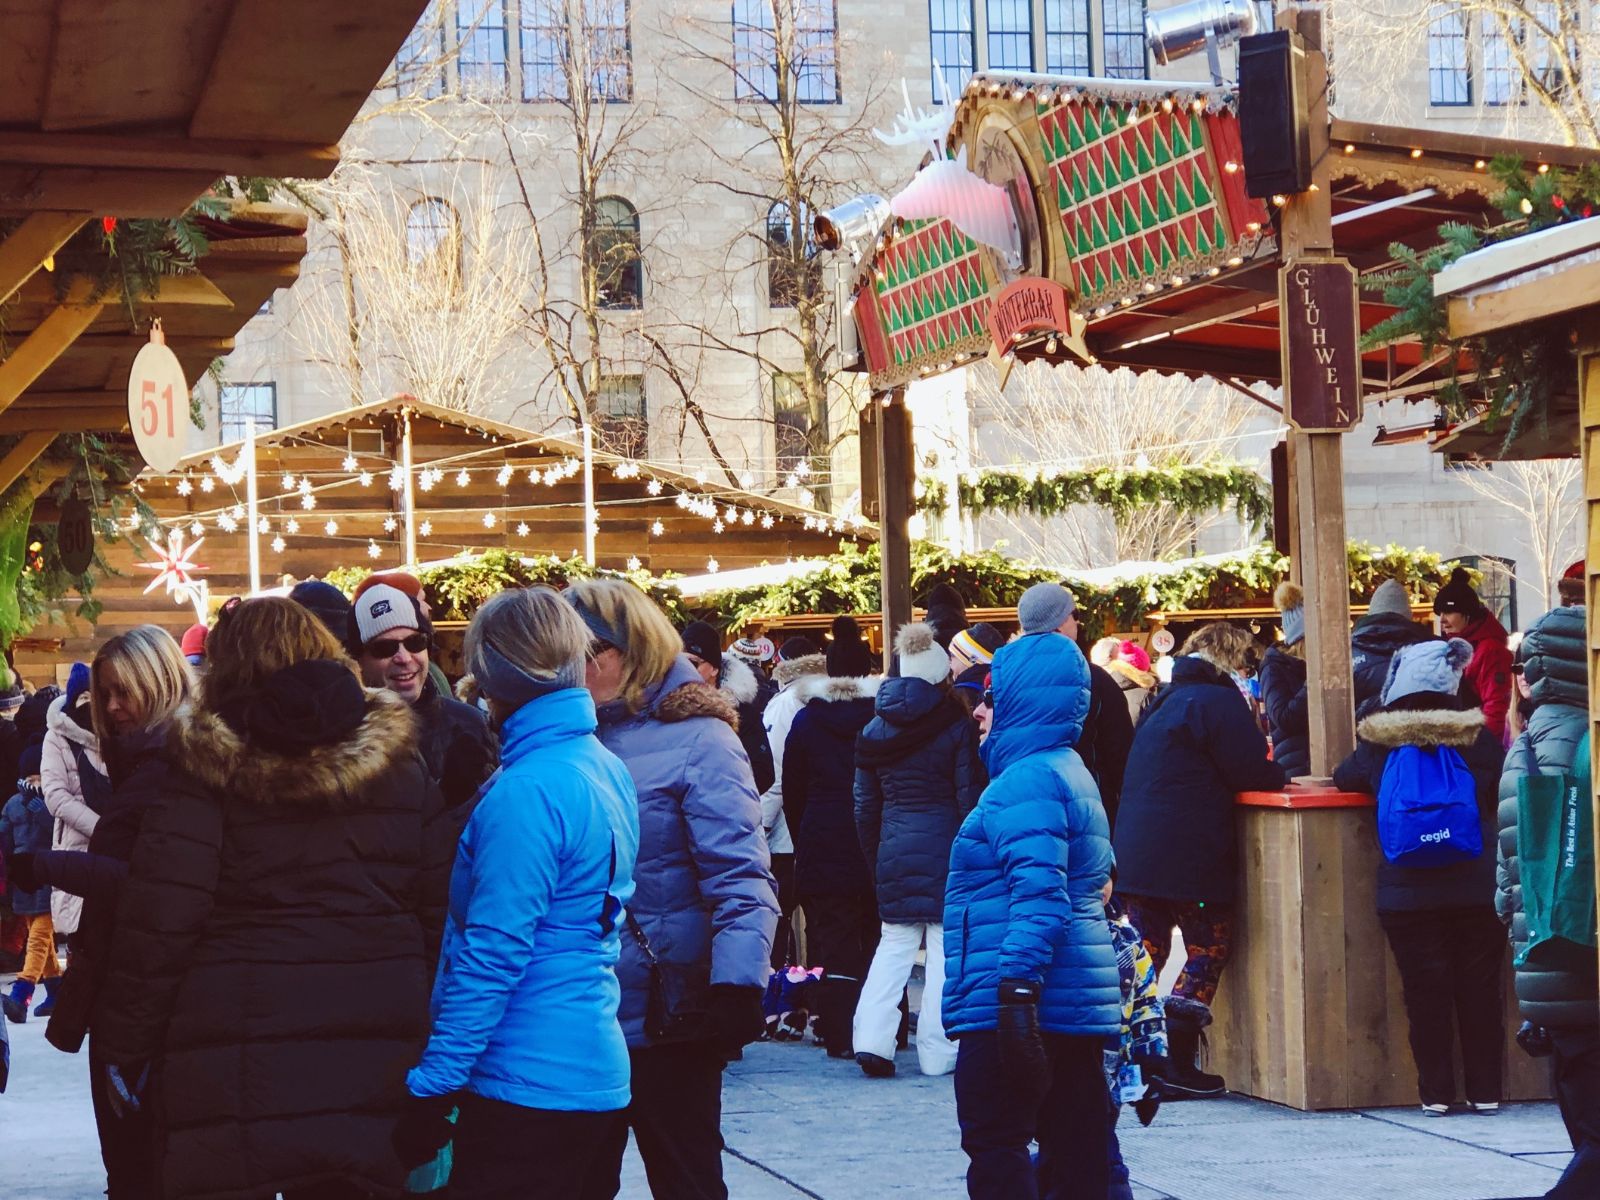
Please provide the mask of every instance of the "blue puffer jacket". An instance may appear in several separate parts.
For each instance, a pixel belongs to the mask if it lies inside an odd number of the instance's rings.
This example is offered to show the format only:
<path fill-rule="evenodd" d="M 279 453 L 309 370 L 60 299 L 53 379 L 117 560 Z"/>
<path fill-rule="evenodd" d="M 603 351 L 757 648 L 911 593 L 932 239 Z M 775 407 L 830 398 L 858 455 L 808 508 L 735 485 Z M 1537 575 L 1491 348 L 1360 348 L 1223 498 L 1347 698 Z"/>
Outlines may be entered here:
<path fill-rule="evenodd" d="M 630 1058 L 617 1019 L 620 991 L 617 975 L 620 913 L 634 891 L 632 877 L 639 836 L 634 785 L 625 767 L 595 739 L 595 708 L 588 692 L 575 687 L 539 698 L 514 711 L 504 723 L 500 770 L 480 798 L 461 836 L 450 884 L 448 920 L 432 1000 L 433 1028 L 426 1050 L 407 1082 L 412 1094 L 431 1097 L 464 1089 L 494 1100 L 535 1109 L 612 1112 L 629 1104 Z"/>
<path fill-rule="evenodd" d="M 704 981 L 763 988 L 770 974 L 770 950 L 780 911 L 750 765 L 735 730 L 737 718 L 732 700 L 704 682 L 685 656 L 680 655 L 662 682 L 648 689 L 636 714 L 619 700 L 599 707 L 599 738 L 625 763 L 637 789 L 640 842 L 635 874 L 636 891 L 629 905 L 659 960 L 692 968 Z M 632 938 L 624 938 L 618 972 L 623 992 L 619 1017 L 629 1047 L 649 1044 L 643 1030 L 649 983 L 647 964 Z"/>
<path fill-rule="evenodd" d="M 54 822 L 38 786 L 24 783 L 18 792 L 0 805 L 0 851 L 9 859 L 14 854 L 34 854 L 50 851 L 53 826 Z M 13 885 L 9 888 L 9 907 L 17 916 L 45 915 L 51 911 L 51 889 L 47 886 L 32 892 L 22 892 Z"/>
<path fill-rule="evenodd" d="M 999 650 L 992 665 L 995 729 L 981 749 L 992 780 L 959 831 L 952 851 L 944 915 L 947 978 L 943 998 L 943 1024 L 952 1035 L 997 1028 L 999 982 L 1011 978 L 1043 981 L 1039 1015 L 1044 1032 L 1108 1037 L 1120 1031 L 1122 998 L 1115 953 L 1099 893 L 1114 866 L 1107 820 L 1091 777 L 1073 749 L 1089 706 L 1089 672 L 1080 650 L 1064 635 L 1048 633 L 1027 636 Z"/>

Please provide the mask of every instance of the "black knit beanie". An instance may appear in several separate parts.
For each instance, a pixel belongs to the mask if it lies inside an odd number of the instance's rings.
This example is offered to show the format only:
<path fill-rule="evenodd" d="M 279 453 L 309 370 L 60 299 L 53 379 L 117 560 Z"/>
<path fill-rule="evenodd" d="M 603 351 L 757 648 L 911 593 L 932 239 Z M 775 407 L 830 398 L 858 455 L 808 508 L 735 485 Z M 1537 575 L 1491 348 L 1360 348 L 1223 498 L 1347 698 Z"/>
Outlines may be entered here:
<path fill-rule="evenodd" d="M 872 665 L 870 652 L 861 635 L 860 627 L 852 616 L 840 615 L 834 619 L 831 629 L 832 638 L 826 652 L 827 673 L 832 677 L 860 677 L 872 674 Z"/>

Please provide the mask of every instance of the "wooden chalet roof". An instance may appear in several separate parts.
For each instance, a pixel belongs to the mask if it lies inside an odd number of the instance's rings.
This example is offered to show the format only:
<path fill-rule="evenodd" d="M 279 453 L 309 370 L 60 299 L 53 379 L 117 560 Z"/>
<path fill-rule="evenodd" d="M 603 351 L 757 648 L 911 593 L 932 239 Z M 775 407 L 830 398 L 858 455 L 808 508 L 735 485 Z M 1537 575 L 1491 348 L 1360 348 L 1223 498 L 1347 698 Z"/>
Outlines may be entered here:
<path fill-rule="evenodd" d="M 1234 95 L 1207 84 L 1120 81 L 992 72 L 973 76 L 956 109 L 948 147 L 979 169 L 1007 156 L 994 151 L 1003 136 L 1033 202 L 1037 247 L 1021 274 L 1053 279 L 1070 289 L 1074 311 L 1086 321 L 1086 348 L 1101 365 L 1277 385 L 1281 376 L 1277 277 L 1280 264 L 1270 204 L 1246 197 Z M 1485 169 L 1500 154 L 1567 168 L 1600 160 L 1600 152 L 1333 119 L 1329 129 L 1334 251 L 1368 274 L 1392 266 L 1391 243 L 1422 249 L 1435 245 L 1440 223 L 1495 224 L 1503 219 L 1491 203 L 1500 187 Z M 938 219 L 920 222 L 890 221 L 858 275 L 856 315 L 873 384 L 879 390 L 970 362 L 989 352 L 989 308 L 1005 284 L 991 253 Z M 1415 342 L 1369 351 L 1363 357 L 1368 394 L 1404 397 L 1433 391 L 1440 361 L 1425 362 Z M 1060 340 L 1041 332 L 1014 348 L 1021 360 L 1080 361 Z M 1359 313 L 1364 330 L 1390 314 L 1390 307 L 1363 297 Z"/>
<path fill-rule="evenodd" d="M 397 567 L 404 559 L 402 492 L 391 487 L 390 474 L 400 468 L 402 414 L 411 414 L 420 560 L 434 560 L 477 549 L 504 547 L 525 554 L 579 554 L 584 542 L 581 443 L 570 438 L 542 434 L 402 396 L 333 413 L 261 435 L 257 440 L 260 510 L 271 530 L 262 537 L 263 581 L 288 573 L 303 578 L 342 565 Z M 711 559 L 728 568 L 834 553 L 842 539 L 876 538 L 871 526 L 675 470 L 596 451 L 597 565 L 621 569 L 633 558 L 652 572 L 702 573 Z M 226 484 L 221 475 L 233 476 L 243 446 L 234 444 L 189 455 L 171 476 L 142 475 L 137 486 L 165 524 L 186 528 L 199 521 L 209 554 L 226 557 L 240 573 L 212 585 L 241 590 L 246 531 L 232 510 L 245 502 L 245 483 Z M 314 496 L 315 508 L 303 507 L 306 487 Z M 280 554 L 269 547 L 281 535 L 286 546 Z M 335 536 L 324 530 L 329 518 L 339 524 Z M 237 531 L 227 531 L 223 515 L 238 523 Z M 201 490 L 208 476 L 214 490 Z"/>

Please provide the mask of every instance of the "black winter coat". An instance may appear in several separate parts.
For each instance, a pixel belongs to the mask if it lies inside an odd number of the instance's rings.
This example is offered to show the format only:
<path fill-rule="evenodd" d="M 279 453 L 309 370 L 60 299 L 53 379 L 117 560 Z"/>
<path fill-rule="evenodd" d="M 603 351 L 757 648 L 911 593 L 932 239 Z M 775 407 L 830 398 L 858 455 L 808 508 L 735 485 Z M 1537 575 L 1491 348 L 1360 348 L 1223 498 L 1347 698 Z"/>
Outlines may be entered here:
<path fill-rule="evenodd" d="M 977 727 L 964 706 L 949 693 L 919 678 L 886 679 L 876 695 L 876 715 L 857 738 L 854 792 L 856 828 L 868 870 L 875 882 L 879 915 L 884 922 L 902 924 L 941 922 L 951 845 L 962 820 L 975 806 L 988 779 L 978 753 Z"/>
<path fill-rule="evenodd" d="M 1122 803 L 1114 838 L 1119 891 L 1138 896 L 1226 904 L 1234 899 L 1238 872 L 1234 796 L 1243 791 L 1273 791 L 1287 782 L 1283 767 L 1267 758 L 1267 744 L 1252 713 L 1231 678 L 1203 658 L 1182 655 L 1174 660 L 1172 681 L 1151 700 L 1138 725 L 1124 783 Z"/>
<path fill-rule="evenodd" d="M 1377 910 L 1381 913 L 1491 907 L 1495 892 L 1495 815 L 1498 786 L 1504 754 L 1498 739 L 1485 728 L 1481 709 L 1460 710 L 1454 697 L 1422 693 L 1405 697 L 1398 705 L 1376 710 L 1358 722 L 1358 747 L 1335 769 L 1334 782 L 1337 789 L 1377 795 L 1390 752 L 1402 744 L 1429 749 L 1450 745 L 1459 752 L 1474 778 L 1483 836 L 1483 850 L 1477 858 L 1437 867 L 1401 867 L 1380 856 L 1377 880 Z"/>
<path fill-rule="evenodd" d="M 440 788 L 447 806 L 454 809 L 471 801 L 498 764 L 498 744 L 483 712 L 477 708 L 441 693 L 431 676 L 413 707 L 419 722 L 418 747 L 429 777 Z M 464 827 L 466 815 L 460 814 L 457 824 Z"/>
<path fill-rule="evenodd" d="M 880 681 L 877 677 L 807 677 L 794 684 L 804 703 L 791 725 L 783 755 L 783 808 L 794 843 L 796 894 L 801 897 L 870 893 L 873 887 L 855 828 L 855 748 L 858 735 L 874 717 L 873 697 Z"/>
<path fill-rule="evenodd" d="M 767 705 L 777 692 L 777 686 L 737 655 L 724 653 L 718 689 L 734 703 L 738 716 L 738 737 L 749 759 L 757 793 L 764 793 L 775 781 L 774 761 L 763 723 L 763 715 Z"/>
<path fill-rule="evenodd" d="M 1274 758 L 1290 778 L 1310 774 L 1310 748 L 1307 689 L 1307 663 L 1275 645 L 1269 648 L 1262 662 L 1259 675 L 1262 703 L 1267 717 Z"/>
<path fill-rule="evenodd" d="M 415 752 L 417 727 L 405 703 L 388 691 L 359 692 L 340 713 L 356 719 L 354 728 L 293 752 L 268 748 L 255 706 L 234 715 L 238 726 L 204 710 L 176 726 L 168 752 L 186 771 L 145 814 L 118 905 L 115 940 L 94 1030 L 96 1051 L 108 1062 L 127 1067 L 153 1062 L 150 1104 L 158 1131 L 159 1195 L 172 1200 L 196 1197 L 241 1200 L 343 1180 L 378 1196 L 398 1195 L 403 1177 L 389 1138 L 405 1100 L 404 1079 L 427 1038 L 430 979 L 437 959 L 454 839 L 437 835 L 449 819 Z"/>
<path fill-rule="evenodd" d="M 1402 647 L 1434 639 L 1432 631 L 1405 616 L 1389 613 L 1378 613 L 1365 616 L 1355 623 L 1351 638 L 1355 711 L 1363 716 L 1363 707 L 1378 704 L 1391 659 Z"/>
<path fill-rule="evenodd" d="M 1122 687 L 1110 673 L 1098 665 L 1089 664 L 1090 684 L 1090 702 L 1076 750 L 1098 786 L 1110 826 L 1114 829 L 1135 729 Z"/>

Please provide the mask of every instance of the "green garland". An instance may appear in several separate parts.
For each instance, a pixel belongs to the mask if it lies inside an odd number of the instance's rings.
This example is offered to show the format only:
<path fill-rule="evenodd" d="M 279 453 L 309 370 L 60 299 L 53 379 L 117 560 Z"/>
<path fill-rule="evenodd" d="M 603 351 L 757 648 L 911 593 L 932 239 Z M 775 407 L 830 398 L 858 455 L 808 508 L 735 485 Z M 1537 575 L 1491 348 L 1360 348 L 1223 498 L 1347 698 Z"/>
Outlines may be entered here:
<path fill-rule="evenodd" d="M 1185 513 L 1198 514 L 1232 507 L 1242 523 L 1255 532 L 1263 531 L 1271 515 L 1271 488 L 1254 468 L 1234 463 L 1204 463 L 1142 468 L 1091 468 L 1038 477 L 1002 470 L 984 470 L 974 478 L 962 476 L 957 489 L 962 512 L 976 515 L 997 511 L 1013 514 L 1025 511 L 1039 517 L 1052 517 L 1080 505 L 1095 505 L 1109 510 L 1119 518 L 1156 504 L 1168 504 Z M 948 488 L 936 478 L 923 478 L 916 507 L 927 514 L 948 510 Z"/>
<path fill-rule="evenodd" d="M 1398 311 L 1365 334 L 1362 346 L 1370 348 L 1413 337 L 1420 341 L 1424 359 L 1443 347 L 1451 349 L 1448 378 L 1436 395 L 1443 409 L 1457 420 L 1473 415 L 1485 400 L 1489 421 L 1507 420 L 1504 444 L 1508 444 L 1532 421 L 1545 428 L 1556 397 L 1574 388 L 1573 322 L 1561 316 L 1455 342 L 1448 337 L 1448 300 L 1434 295 L 1434 277 L 1446 267 L 1480 248 L 1576 219 L 1590 219 L 1600 207 L 1600 164 L 1585 164 L 1576 174 L 1556 170 L 1528 176 L 1519 157 L 1502 155 L 1487 170 L 1506 187 L 1495 202 L 1509 224 L 1491 234 L 1457 222 L 1439 226 L 1440 245 L 1420 254 L 1401 243 L 1391 244 L 1388 252 L 1400 265 L 1393 270 L 1369 277 L 1362 286 L 1379 294 Z M 1479 375 L 1470 395 L 1460 379 L 1460 358 L 1466 354 Z"/>

